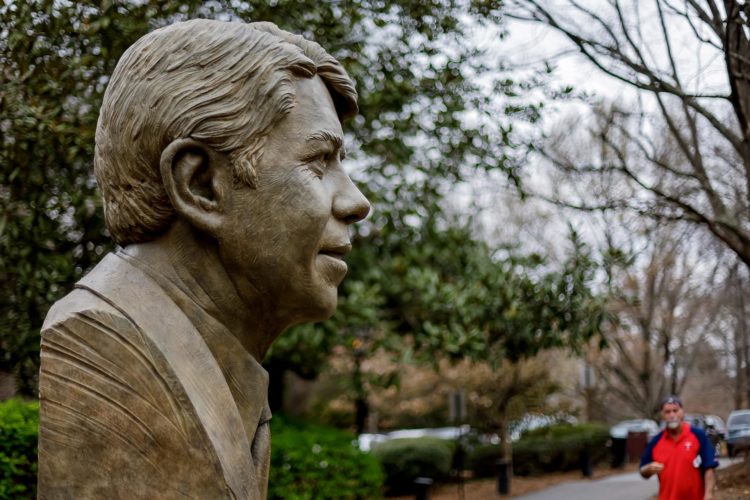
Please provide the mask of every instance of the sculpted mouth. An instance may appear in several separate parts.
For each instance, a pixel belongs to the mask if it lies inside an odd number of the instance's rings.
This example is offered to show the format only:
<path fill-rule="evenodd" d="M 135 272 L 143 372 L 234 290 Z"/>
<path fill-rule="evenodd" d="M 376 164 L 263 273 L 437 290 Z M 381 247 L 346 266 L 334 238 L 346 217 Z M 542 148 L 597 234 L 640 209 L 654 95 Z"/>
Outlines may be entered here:
<path fill-rule="evenodd" d="M 333 246 L 327 246 L 320 250 L 319 254 L 339 259 L 342 259 L 351 251 L 352 247 L 349 243 Z"/>

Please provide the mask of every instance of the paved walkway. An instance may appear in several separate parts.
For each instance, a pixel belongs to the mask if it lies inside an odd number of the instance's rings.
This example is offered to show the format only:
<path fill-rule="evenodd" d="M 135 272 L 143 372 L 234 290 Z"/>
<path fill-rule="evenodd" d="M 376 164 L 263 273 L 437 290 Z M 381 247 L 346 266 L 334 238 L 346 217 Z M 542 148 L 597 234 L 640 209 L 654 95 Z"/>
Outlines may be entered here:
<path fill-rule="evenodd" d="M 599 500 L 603 499 L 610 500 L 647 500 L 658 493 L 658 482 L 656 478 L 645 480 L 636 472 L 611 476 L 598 480 L 584 480 L 564 483 L 548 489 L 528 495 L 517 497 L 518 499 L 531 500 Z"/>
<path fill-rule="evenodd" d="M 645 481 L 638 472 L 633 472 L 609 476 L 599 480 L 584 480 L 564 483 L 547 489 L 516 498 L 526 500 L 648 500 L 658 493 L 658 479 L 653 477 Z M 724 468 L 738 461 L 738 459 L 729 459 L 723 456 L 720 460 L 720 468 Z"/>

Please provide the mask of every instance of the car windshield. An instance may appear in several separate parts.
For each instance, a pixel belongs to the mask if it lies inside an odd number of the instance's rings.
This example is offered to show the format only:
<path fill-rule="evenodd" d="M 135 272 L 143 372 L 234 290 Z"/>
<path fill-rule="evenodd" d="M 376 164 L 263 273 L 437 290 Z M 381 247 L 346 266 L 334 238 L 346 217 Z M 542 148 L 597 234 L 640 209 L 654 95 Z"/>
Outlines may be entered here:
<path fill-rule="evenodd" d="M 750 425 L 750 412 L 745 414 L 741 414 L 732 416 L 729 422 L 729 426 L 733 427 L 740 425 Z"/>

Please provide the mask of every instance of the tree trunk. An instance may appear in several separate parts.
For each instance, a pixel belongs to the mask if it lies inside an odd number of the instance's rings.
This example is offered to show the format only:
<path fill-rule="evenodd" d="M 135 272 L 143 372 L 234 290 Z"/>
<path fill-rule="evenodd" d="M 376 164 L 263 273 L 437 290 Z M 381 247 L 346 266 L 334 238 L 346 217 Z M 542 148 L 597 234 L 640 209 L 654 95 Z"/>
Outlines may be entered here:
<path fill-rule="evenodd" d="M 735 336 L 735 347 L 737 350 L 735 358 L 737 365 L 737 385 L 738 391 L 735 402 L 738 403 L 738 408 L 742 408 L 742 392 L 745 392 L 746 401 L 750 406 L 750 342 L 745 313 L 744 285 L 736 266 L 734 272 L 737 291 L 736 295 L 737 299 L 737 322 Z M 744 374 L 742 369 L 744 363 Z"/>
<path fill-rule="evenodd" d="M 735 375 L 734 400 L 734 409 L 739 409 L 743 408 L 744 384 L 744 373 L 742 369 L 743 360 L 742 349 L 742 340 L 739 325 L 734 329 L 733 342 L 734 354 L 735 368 L 736 366 Z"/>
<path fill-rule="evenodd" d="M 740 143 L 738 152 L 744 164 L 746 187 L 746 203 L 750 204 L 750 60 L 747 56 L 750 49 L 750 41 L 746 33 L 746 23 L 742 18 L 741 11 L 748 7 L 743 3 L 733 0 L 724 0 L 727 18 L 725 30 L 724 47 L 725 62 L 728 72 L 730 88 L 730 98 L 740 129 L 739 139 Z M 741 240 L 737 245 L 730 245 L 737 253 L 746 266 L 750 269 L 750 244 L 747 233 L 740 232 Z M 748 396 L 750 399 L 750 381 L 745 375 L 748 382 Z"/>
<path fill-rule="evenodd" d="M 746 394 L 746 401 L 749 406 L 750 404 L 750 340 L 745 315 L 744 299 L 742 293 L 738 294 L 740 307 L 738 319 L 739 324 L 738 327 L 740 336 L 742 343 L 742 356 L 744 363 L 744 382 Z"/>
<path fill-rule="evenodd" d="M 8 399 L 16 395 L 17 391 L 16 384 L 16 378 L 14 374 L 9 372 L 0 370 L 0 401 Z"/>
<path fill-rule="evenodd" d="M 355 402 L 355 406 L 356 414 L 355 420 L 356 434 L 359 435 L 365 432 L 366 423 L 369 413 L 369 407 L 366 400 L 364 398 L 358 397 Z"/>
<path fill-rule="evenodd" d="M 356 434 L 359 435 L 365 431 L 366 420 L 369 413 L 369 406 L 367 402 L 367 393 L 364 382 L 361 366 L 363 355 L 361 352 L 357 351 L 354 356 L 354 363 L 353 382 L 355 397 L 355 422 Z"/>
<path fill-rule="evenodd" d="M 654 399 L 652 392 L 653 379 L 652 378 L 652 351 L 650 329 L 650 324 L 646 323 L 641 326 L 643 329 L 642 335 L 643 343 L 643 351 L 641 371 L 639 378 L 643 389 L 644 400 L 649 407 L 650 413 L 654 413 L 652 408 Z"/>
<path fill-rule="evenodd" d="M 509 424 L 507 414 L 504 409 L 499 412 L 500 417 L 499 428 L 499 433 L 501 453 L 501 459 L 496 463 L 497 485 L 497 492 L 501 495 L 507 495 L 511 490 L 511 479 L 513 475 L 512 450 L 512 443 L 509 430 Z"/>
<path fill-rule="evenodd" d="M 504 411 L 501 415 L 499 430 L 500 445 L 502 450 L 501 459 L 508 463 L 509 471 L 512 470 L 512 442 L 509 430 L 509 424 Z"/>
<path fill-rule="evenodd" d="M 594 403 L 595 389 L 592 387 L 588 387 L 584 389 L 586 404 L 586 421 L 590 423 L 596 420 L 595 416 Z"/>

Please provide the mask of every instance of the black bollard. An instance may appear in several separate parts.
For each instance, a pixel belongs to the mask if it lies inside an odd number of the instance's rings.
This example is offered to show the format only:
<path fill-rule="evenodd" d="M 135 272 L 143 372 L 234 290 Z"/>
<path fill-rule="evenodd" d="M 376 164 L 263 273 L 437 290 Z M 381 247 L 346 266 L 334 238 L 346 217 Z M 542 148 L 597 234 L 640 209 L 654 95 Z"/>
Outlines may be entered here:
<path fill-rule="evenodd" d="M 593 474 L 593 467 L 591 455 L 590 451 L 586 448 L 587 449 L 582 450 L 580 458 L 580 465 L 581 471 L 583 476 L 587 478 L 591 478 Z"/>
<path fill-rule="evenodd" d="M 620 468 L 624 466 L 626 459 L 626 438 L 611 438 L 611 457 L 612 461 L 611 464 L 612 468 Z"/>
<path fill-rule="evenodd" d="M 431 478 L 419 477 L 414 480 L 414 482 L 416 493 L 416 500 L 430 500 L 431 488 L 433 481 Z"/>
<path fill-rule="evenodd" d="M 504 459 L 500 459 L 495 462 L 497 474 L 497 490 L 498 494 L 503 495 L 508 495 L 510 491 L 510 463 Z"/>

